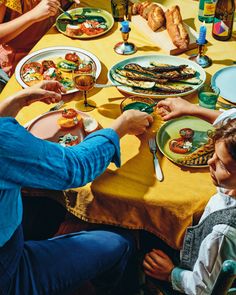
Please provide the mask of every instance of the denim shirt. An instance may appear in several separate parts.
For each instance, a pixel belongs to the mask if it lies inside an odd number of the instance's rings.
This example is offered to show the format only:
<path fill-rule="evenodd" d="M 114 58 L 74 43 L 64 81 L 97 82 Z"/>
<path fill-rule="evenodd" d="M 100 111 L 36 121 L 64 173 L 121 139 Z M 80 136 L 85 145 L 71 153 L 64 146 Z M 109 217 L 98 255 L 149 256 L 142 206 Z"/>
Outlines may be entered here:
<path fill-rule="evenodd" d="M 45 141 L 35 137 L 26 130 L 12 118 L 0 118 L 0 217 L 0 246 L 4 245 L 10 238 L 22 220 L 22 206 L 20 192 L 21 186 L 36 188 L 62 190 L 70 188 L 80 187 L 93 180 L 103 172 L 112 160 L 117 166 L 120 166 L 120 153 L 119 138 L 116 132 L 112 129 L 104 129 L 93 133 L 85 138 L 85 140 L 78 145 L 65 148 L 56 143 Z"/>

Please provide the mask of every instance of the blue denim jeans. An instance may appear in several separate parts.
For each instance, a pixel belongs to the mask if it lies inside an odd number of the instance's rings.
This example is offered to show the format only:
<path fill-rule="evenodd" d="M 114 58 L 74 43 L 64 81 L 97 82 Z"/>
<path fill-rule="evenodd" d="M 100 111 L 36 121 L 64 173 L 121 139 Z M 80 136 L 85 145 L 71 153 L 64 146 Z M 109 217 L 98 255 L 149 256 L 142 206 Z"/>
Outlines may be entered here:
<path fill-rule="evenodd" d="M 134 247 L 133 239 L 125 232 L 121 231 L 105 230 L 84 231 L 61 236 L 51 239 L 40 241 L 31 241 L 23 242 L 23 236 L 21 227 L 19 227 L 10 241 L 0 249 L 0 294 L 23 295 L 64 295 L 69 294 L 81 286 L 85 281 L 95 279 L 99 282 L 101 289 L 112 290 L 121 278 L 127 264 L 129 258 L 133 251 Z"/>

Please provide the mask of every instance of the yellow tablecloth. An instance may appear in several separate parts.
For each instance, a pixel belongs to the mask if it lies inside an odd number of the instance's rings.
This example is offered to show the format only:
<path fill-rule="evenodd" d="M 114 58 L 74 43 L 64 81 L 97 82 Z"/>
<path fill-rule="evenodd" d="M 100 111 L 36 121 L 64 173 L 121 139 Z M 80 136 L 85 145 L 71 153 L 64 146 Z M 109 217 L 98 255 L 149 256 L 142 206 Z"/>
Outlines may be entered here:
<path fill-rule="evenodd" d="M 121 141 L 122 167 L 118 170 L 112 163 L 103 175 L 99 177 L 91 184 L 79 189 L 77 198 L 70 197 L 67 203 L 68 210 L 83 220 L 92 222 L 113 224 L 135 229 L 145 229 L 159 236 L 174 248 L 180 248 L 186 227 L 192 223 L 194 217 L 202 211 L 206 203 L 215 190 L 210 178 L 207 168 L 199 169 L 180 168 L 158 153 L 157 155 L 164 173 L 164 182 L 158 182 L 154 175 L 152 156 L 148 148 L 147 139 L 156 132 L 161 123 L 156 116 L 155 122 L 148 133 L 138 138 L 133 136 L 125 136 Z M 102 64 L 102 72 L 97 82 L 106 84 L 108 69 L 117 62 L 123 60 L 124 56 L 117 55 L 113 50 L 113 46 L 121 39 L 119 24 L 115 23 L 111 31 L 105 35 L 98 38 L 86 40 L 73 40 L 61 34 L 53 27 L 39 42 L 32 51 L 51 46 L 75 46 L 90 51 L 98 57 Z M 120 113 L 119 105 L 121 100 L 116 98 L 123 96 L 116 88 L 93 89 L 90 93 L 99 107 L 90 113 L 98 120 L 103 127 L 107 127 Z M 236 47 L 235 37 L 226 43 L 214 40 L 211 36 L 211 24 L 207 24 L 208 31 L 207 38 L 210 43 L 207 54 L 213 59 L 213 65 L 206 70 L 208 82 L 212 74 L 224 66 L 232 64 L 235 57 Z M 190 0 L 181 0 L 177 1 L 169 0 L 160 2 L 166 6 L 177 4 L 181 7 L 182 14 L 187 23 L 198 31 L 200 24 L 197 18 L 198 2 Z M 166 54 L 146 37 L 136 30 L 131 23 L 130 41 L 134 42 L 139 49 L 133 56 L 148 54 Z M 17 117 L 18 121 L 23 124 L 44 112 L 48 111 L 48 106 L 40 103 L 36 103 L 21 111 Z M 13 76 L 2 93 L 0 99 L 2 100 L 21 88 Z M 94 1 L 83 1 L 83 6 L 99 7 L 111 11 L 109 1 L 98 0 Z M 82 98 L 81 94 L 75 93 L 74 98 L 68 105 L 76 108 L 76 102 Z M 196 103 L 196 93 L 186 98 Z M 180 55 L 186 58 L 195 51 Z"/>

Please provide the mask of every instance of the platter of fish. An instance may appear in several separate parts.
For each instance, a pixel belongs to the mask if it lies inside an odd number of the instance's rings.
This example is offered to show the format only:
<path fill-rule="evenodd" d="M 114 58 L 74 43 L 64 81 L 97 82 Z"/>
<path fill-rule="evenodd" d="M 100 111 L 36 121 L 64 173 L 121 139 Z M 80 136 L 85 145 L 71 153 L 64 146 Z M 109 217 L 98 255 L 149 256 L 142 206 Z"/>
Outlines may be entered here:
<path fill-rule="evenodd" d="M 179 165 L 184 166 L 196 168 L 200 168 L 208 166 L 207 162 L 212 156 L 214 152 L 214 147 L 212 143 L 211 137 L 213 133 L 213 129 L 212 125 L 205 121 L 195 117 L 187 116 L 171 120 L 162 125 L 158 132 L 157 131 L 156 140 L 157 144 L 161 152 L 169 159 L 173 162 Z"/>
<path fill-rule="evenodd" d="M 159 55 L 147 55 L 126 59 L 117 63 L 111 67 L 108 73 L 108 79 L 114 84 L 123 84 L 117 87 L 120 91 L 134 95 L 148 96 L 154 98 L 161 98 L 187 95 L 195 91 L 204 84 L 206 77 L 205 71 L 197 64 L 189 60 L 173 56 Z"/>

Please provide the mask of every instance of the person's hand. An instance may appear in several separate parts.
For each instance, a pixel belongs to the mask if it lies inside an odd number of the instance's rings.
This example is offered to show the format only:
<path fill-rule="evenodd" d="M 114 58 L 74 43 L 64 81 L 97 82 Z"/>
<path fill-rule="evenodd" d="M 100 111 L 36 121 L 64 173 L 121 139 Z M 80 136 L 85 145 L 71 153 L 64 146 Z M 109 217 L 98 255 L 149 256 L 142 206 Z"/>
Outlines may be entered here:
<path fill-rule="evenodd" d="M 26 106 L 31 104 L 34 102 L 39 101 L 43 102 L 47 104 L 55 103 L 60 101 L 62 96 L 61 93 L 65 93 L 66 91 L 64 87 L 57 81 L 43 81 L 39 83 L 24 90 L 25 93 L 24 98 L 23 105 Z"/>
<path fill-rule="evenodd" d="M 177 98 L 168 98 L 164 100 L 161 101 L 157 104 L 158 112 L 161 116 L 164 121 L 166 121 L 175 118 L 185 115 L 191 115 L 196 107 L 195 105 L 179 97 L 175 97 Z"/>
<path fill-rule="evenodd" d="M 125 134 L 138 135 L 144 133 L 153 121 L 153 117 L 145 112 L 143 112 L 136 110 L 127 110 L 120 116 L 115 120 L 111 127 L 112 128 L 117 132 L 120 137 L 124 136 Z"/>
<path fill-rule="evenodd" d="M 169 281 L 170 279 L 171 273 L 174 267 L 175 267 L 171 259 L 163 251 L 155 249 L 152 250 L 152 251 L 145 255 L 145 257 L 143 263 L 144 270 L 145 274 L 159 280 Z"/>
<path fill-rule="evenodd" d="M 41 0 L 37 6 L 32 9 L 29 13 L 30 13 L 35 22 L 39 22 L 40 21 L 48 18 L 57 14 L 58 13 L 58 9 L 61 4 L 60 5 L 60 1 L 56 0 Z"/>

